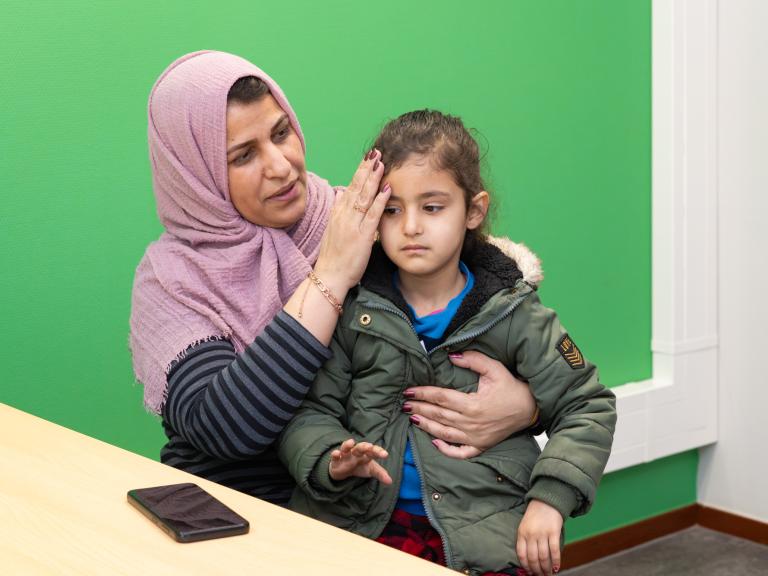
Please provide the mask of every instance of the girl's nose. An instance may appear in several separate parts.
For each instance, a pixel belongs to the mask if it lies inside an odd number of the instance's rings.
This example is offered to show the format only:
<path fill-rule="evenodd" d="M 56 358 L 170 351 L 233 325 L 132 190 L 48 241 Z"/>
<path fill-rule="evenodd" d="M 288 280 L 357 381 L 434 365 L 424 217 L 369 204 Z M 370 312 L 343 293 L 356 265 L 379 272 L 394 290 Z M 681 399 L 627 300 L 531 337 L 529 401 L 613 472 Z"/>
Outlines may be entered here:
<path fill-rule="evenodd" d="M 408 236 L 413 236 L 417 235 L 421 233 L 421 225 L 420 220 L 416 211 L 411 210 L 407 211 L 403 220 L 403 233 Z"/>

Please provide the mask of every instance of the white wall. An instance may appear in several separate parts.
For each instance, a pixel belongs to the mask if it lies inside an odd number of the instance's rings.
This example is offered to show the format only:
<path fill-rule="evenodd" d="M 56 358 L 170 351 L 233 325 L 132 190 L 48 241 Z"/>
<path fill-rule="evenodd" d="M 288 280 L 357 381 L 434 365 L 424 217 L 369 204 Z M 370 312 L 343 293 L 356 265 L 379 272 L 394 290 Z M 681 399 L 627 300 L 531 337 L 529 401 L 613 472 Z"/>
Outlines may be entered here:
<path fill-rule="evenodd" d="M 701 450 L 698 495 L 700 503 L 768 522 L 768 35 L 768 0 L 720 0 L 718 4 L 718 159 L 719 363 L 718 417 L 719 421 L 718 443 Z"/>

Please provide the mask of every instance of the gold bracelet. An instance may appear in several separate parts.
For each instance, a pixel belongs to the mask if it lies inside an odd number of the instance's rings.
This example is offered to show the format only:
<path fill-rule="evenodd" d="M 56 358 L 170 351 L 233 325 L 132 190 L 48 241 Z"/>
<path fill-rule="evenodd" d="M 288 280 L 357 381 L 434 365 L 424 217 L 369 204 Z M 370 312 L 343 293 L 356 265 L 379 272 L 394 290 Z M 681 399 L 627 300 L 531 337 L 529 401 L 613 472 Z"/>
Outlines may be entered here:
<path fill-rule="evenodd" d="M 538 424 L 538 420 L 540 415 L 540 410 L 538 406 L 537 405 L 534 414 L 528 427 L 530 428 L 536 426 L 534 425 Z"/>
<path fill-rule="evenodd" d="M 331 304 L 335 308 L 339 315 L 343 315 L 343 307 L 336 298 L 319 278 L 315 274 L 311 269 L 308 275 L 311 280 L 314 284 Z"/>
<path fill-rule="evenodd" d="M 304 290 L 304 292 L 301 298 L 300 305 L 298 312 L 298 318 L 301 319 L 303 318 L 303 309 L 305 300 L 311 284 L 307 284 Z"/>

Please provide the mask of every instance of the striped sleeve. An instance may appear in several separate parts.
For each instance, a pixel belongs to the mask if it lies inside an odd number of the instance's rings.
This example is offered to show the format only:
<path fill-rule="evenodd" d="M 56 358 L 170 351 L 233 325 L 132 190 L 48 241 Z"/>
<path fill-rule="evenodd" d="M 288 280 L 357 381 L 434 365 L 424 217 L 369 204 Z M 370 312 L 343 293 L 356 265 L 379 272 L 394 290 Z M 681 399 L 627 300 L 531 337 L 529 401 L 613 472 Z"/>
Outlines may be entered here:
<path fill-rule="evenodd" d="M 168 394 L 162 417 L 179 435 L 205 454 L 225 460 L 243 460 L 259 454 L 272 445 L 301 404 L 320 367 L 331 355 L 330 351 L 292 317 L 282 310 L 247 349 L 237 356 L 231 342 L 214 340 L 187 349 L 186 356 L 171 371 L 168 378 Z"/>

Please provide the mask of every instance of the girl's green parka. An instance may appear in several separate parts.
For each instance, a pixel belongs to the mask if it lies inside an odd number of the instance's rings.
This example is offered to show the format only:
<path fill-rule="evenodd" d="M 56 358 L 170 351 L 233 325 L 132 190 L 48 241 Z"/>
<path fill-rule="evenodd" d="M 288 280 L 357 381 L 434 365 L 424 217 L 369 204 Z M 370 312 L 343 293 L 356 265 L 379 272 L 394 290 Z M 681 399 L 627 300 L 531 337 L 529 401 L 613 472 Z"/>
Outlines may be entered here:
<path fill-rule="evenodd" d="M 395 267 L 377 246 L 360 286 L 349 295 L 331 345 L 333 356 L 321 370 L 302 407 L 285 430 L 279 444 L 279 455 L 298 484 L 291 503 L 292 509 L 370 538 L 376 538 L 387 524 L 397 500 L 406 440 L 410 438 L 422 483 L 423 499 L 430 520 L 442 538 L 449 567 L 475 574 L 520 566 L 515 549 L 517 529 L 529 500 L 535 498 L 556 507 L 565 518 L 588 512 L 610 453 L 616 419 L 614 394 L 598 382 L 597 368 L 585 360 L 552 311 L 542 305 L 533 286 L 523 276 L 515 261 L 491 244 L 483 244 L 463 259 L 475 276 L 475 286 L 465 298 L 447 331 L 444 343 L 427 353 L 412 328 L 409 309 L 393 282 Z M 499 361 L 529 384 L 540 410 L 540 426 L 550 437 L 542 453 L 530 431 L 521 431 L 468 461 L 446 457 L 433 447 L 429 435 L 412 425 L 402 409 L 404 389 L 421 385 L 441 386 L 468 392 L 477 390 L 477 374 L 451 364 L 448 353 L 475 349 Z M 337 483 L 328 476 L 330 452 L 349 437 L 383 446 L 390 454 L 382 463 L 395 482 L 389 487 L 371 479 L 351 478 Z M 540 271 L 532 270 L 529 276 L 538 278 Z"/>

